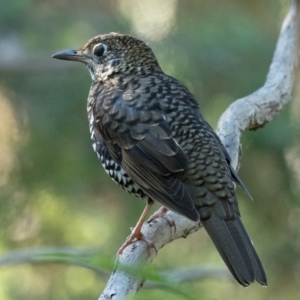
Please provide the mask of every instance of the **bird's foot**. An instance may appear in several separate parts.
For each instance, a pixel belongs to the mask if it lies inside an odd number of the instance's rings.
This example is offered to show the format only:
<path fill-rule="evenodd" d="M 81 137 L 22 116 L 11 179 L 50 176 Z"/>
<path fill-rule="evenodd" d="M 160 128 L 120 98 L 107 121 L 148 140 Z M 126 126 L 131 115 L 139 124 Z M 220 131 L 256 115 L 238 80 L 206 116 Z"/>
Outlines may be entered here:
<path fill-rule="evenodd" d="M 150 222 L 158 218 L 162 218 L 166 220 L 170 227 L 174 227 L 174 232 L 176 232 L 176 224 L 174 220 L 166 214 L 168 212 L 168 208 L 167 208 L 163 206 L 156 212 L 152 215 L 150 217 L 148 221 L 149 222 Z"/>
<path fill-rule="evenodd" d="M 146 237 L 141 231 L 141 228 L 137 228 L 137 227 L 135 228 L 131 228 L 132 232 L 130 236 L 127 238 L 125 242 L 118 251 L 118 255 L 121 255 L 126 247 L 135 242 L 136 241 L 141 240 L 145 242 L 149 248 L 153 248 L 157 255 L 157 250 L 153 242 Z"/>

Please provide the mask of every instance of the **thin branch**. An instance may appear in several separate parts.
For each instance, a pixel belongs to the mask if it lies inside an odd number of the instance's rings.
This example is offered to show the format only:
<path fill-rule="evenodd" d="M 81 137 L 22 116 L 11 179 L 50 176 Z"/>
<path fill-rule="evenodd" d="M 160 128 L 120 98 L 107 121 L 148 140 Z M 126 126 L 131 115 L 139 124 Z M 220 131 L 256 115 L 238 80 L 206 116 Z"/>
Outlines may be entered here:
<path fill-rule="evenodd" d="M 58 263 L 72 265 L 77 265 L 75 266 L 86 268 L 93 271 L 98 275 L 108 277 L 109 275 L 108 271 L 100 268 L 95 267 L 91 262 L 94 257 L 99 257 L 100 252 L 99 248 L 84 249 L 67 247 L 40 247 L 36 248 L 31 248 L 11 251 L 0 256 L 0 266 L 12 265 L 26 263 Z M 106 263 L 107 265 L 107 258 L 105 258 Z M 112 260 L 111 267 L 113 264 Z"/>
<path fill-rule="evenodd" d="M 173 284 L 186 282 L 197 281 L 209 278 L 217 278 L 232 279 L 231 275 L 226 268 L 219 268 L 213 265 L 207 264 L 203 264 L 192 268 L 184 268 L 161 272 L 161 276 Z M 144 284 L 143 288 L 152 289 L 162 287 L 162 284 L 149 280 Z"/>
<path fill-rule="evenodd" d="M 37 264 L 54 263 L 71 265 L 88 269 L 94 272 L 104 280 L 108 279 L 110 275 L 109 269 L 113 269 L 113 257 L 110 261 L 105 255 L 99 262 L 99 257 L 101 257 L 102 253 L 100 248 L 90 248 L 86 249 L 70 247 L 39 247 L 35 248 L 31 248 L 15 250 L 5 253 L 0 256 L 0 267 L 26 263 Z M 201 264 L 197 266 L 189 268 L 181 268 L 164 271 L 158 270 L 147 270 L 146 275 L 149 279 L 143 287 L 147 289 L 161 288 L 163 287 L 174 286 L 174 282 L 178 283 L 183 282 L 197 281 L 209 278 L 220 278 L 229 279 L 231 278 L 230 274 L 226 268 L 220 268 L 214 265 L 208 264 Z M 125 270 L 131 272 L 135 272 L 135 270 Z"/>
<path fill-rule="evenodd" d="M 262 87 L 252 94 L 236 101 L 230 105 L 228 109 L 224 112 L 219 121 L 217 132 L 232 158 L 235 169 L 238 164 L 238 157 L 241 135 L 246 129 L 253 130 L 263 126 L 275 117 L 291 99 L 292 90 L 299 49 L 299 36 L 298 19 L 300 19 L 300 11 L 299 13 L 300 0 L 292 0 L 290 8 L 282 26 L 276 48 L 266 81 Z M 138 241 L 125 249 L 122 255 L 118 257 L 116 267 L 99 299 L 106 300 L 122 300 L 134 295 L 142 286 L 144 281 L 142 276 L 144 267 L 151 263 L 156 254 L 153 249 L 149 249 L 143 241 Z M 153 242 L 157 250 L 176 239 L 181 237 L 185 237 L 201 228 L 200 223 L 194 223 L 179 215 L 169 211 L 167 217 L 173 219 L 176 225 L 176 230 L 174 233 L 174 227 L 170 227 L 169 223 L 164 219 L 159 218 L 144 224 L 142 230 L 145 236 Z M 128 273 L 124 272 L 123 266 L 127 266 L 139 270 L 136 274 Z"/>
<path fill-rule="evenodd" d="M 253 93 L 232 103 L 220 117 L 218 124 L 217 132 L 227 150 L 230 154 L 232 159 L 232 165 L 236 168 L 238 164 L 238 160 L 241 134 L 246 130 L 254 130 L 262 127 L 276 116 L 291 99 L 292 92 L 297 61 L 299 54 L 299 25 L 298 20 L 300 16 L 299 9 L 299 0 L 292 0 L 289 11 L 283 23 L 277 43 L 272 62 L 264 85 L 259 89 Z"/>

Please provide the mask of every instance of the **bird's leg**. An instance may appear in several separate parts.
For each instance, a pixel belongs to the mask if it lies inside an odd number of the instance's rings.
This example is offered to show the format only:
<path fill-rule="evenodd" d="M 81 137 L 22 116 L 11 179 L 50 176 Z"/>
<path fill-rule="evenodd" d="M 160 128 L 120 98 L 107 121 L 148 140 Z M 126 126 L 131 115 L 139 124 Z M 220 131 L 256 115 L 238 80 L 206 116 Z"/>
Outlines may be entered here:
<path fill-rule="evenodd" d="M 156 249 L 154 244 L 148 239 L 147 239 L 141 231 L 142 226 L 146 217 L 154 202 L 152 201 L 150 202 L 148 202 L 146 206 L 143 211 L 143 212 L 138 221 L 136 225 L 132 230 L 132 232 L 125 242 L 118 251 L 118 254 L 121 255 L 126 247 L 131 244 L 134 240 L 142 240 L 144 241 L 152 248 L 157 252 L 157 249 Z"/>
<path fill-rule="evenodd" d="M 176 232 L 176 225 L 174 221 L 171 217 L 167 216 L 166 213 L 168 212 L 168 208 L 162 206 L 159 210 L 152 215 L 150 216 L 149 221 L 150 222 L 158 218 L 162 218 L 166 220 L 168 223 L 170 227 L 174 227 L 174 232 Z"/>

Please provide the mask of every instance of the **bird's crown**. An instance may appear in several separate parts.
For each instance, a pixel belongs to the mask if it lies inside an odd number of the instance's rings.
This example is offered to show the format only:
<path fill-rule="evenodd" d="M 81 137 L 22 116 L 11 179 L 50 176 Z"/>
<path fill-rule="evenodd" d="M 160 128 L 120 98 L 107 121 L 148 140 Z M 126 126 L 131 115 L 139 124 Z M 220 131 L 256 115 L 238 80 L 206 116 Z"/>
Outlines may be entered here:
<path fill-rule="evenodd" d="M 153 68 L 160 69 L 159 65 L 150 47 L 142 41 L 129 35 L 114 33 L 110 33 L 108 34 L 98 35 L 89 40 L 83 47 L 78 50 L 69 50 L 57 53 L 52 57 L 60 59 L 79 61 L 84 63 L 90 71 L 93 80 L 105 80 L 114 73 L 129 73 L 135 71 L 139 71 L 142 69 Z"/>

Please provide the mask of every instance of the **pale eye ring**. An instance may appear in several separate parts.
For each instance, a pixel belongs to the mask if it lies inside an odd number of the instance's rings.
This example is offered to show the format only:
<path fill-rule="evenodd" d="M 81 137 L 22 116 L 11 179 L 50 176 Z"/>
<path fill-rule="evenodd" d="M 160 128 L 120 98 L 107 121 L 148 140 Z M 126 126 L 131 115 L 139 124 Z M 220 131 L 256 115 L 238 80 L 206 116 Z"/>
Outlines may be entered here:
<path fill-rule="evenodd" d="M 103 56 L 106 53 L 107 47 L 105 44 L 99 43 L 100 44 L 96 44 L 93 48 L 93 52 L 95 56 L 99 57 Z"/>

